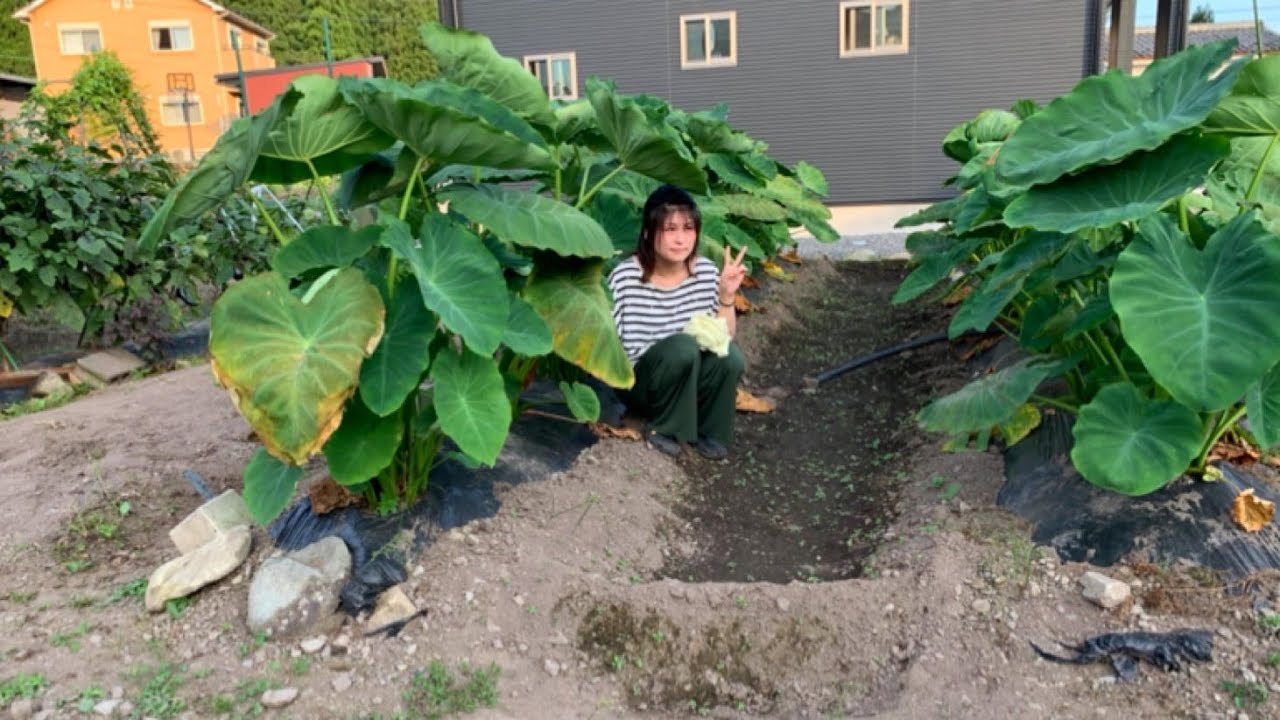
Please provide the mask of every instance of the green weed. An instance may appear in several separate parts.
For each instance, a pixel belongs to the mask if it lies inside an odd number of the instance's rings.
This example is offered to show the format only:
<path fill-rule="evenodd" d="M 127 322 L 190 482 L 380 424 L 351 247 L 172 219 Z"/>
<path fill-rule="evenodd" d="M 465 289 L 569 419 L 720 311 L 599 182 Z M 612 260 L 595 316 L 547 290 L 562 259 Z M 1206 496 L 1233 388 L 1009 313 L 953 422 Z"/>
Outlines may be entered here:
<path fill-rule="evenodd" d="M 1238 709 L 1242 709 L 1262 704 L 1268 700 L 1269 694 L 1266 686 L 1259 682 L 1242 682 L 1222 681 L 1221 688 L 1231 695 L 1233 705 Z"/>
<path fill-rule="evenodd" d="M 185 681 L 185 667 L 167 663 L 163 663 L 154 667 L 144 669 L 137 673 L 138 678 L 146 678 L 139 696 L 135 702 L 136 713 L 140 717 L 150 717 L 159 720 L 169 720 L 176 717 L 186 709 L 186 703 L 177 696 L 177 691 Z"/>
<path fill-rule="evenodd" d="M 0 706 L 6 705 L 13 700 L 19 698 L 30 699 L 35 697 L 48 683 L 44 675 L 39 673 L 28 673 L 18 675 L 0 683 Z"/>
<path fill-rule="evenodd" d="M 50 639 L 50 643 L 56 647 L 64 647 L 73 653 L 77 653 L 81 646 L 80 639 L 89 633 L 93 626 L 89 622 L 84 621 L 71 630 L 65 633 L 55 633 Z"/>
<path fill-rule="evenodd" d="M 148 578 L 139 578 L 127 582 L 114 590 L 109 598 L 109 602 L 115 603 L 127 598 L 135 598 L 144 596 L 148 585 Z"/>
<path fill-rule="evenodd" d="M 502 669 L 492 663 L 486 668 L 473 668 L 464 663 L 459 666 L 457 678 L 441 661 L 433 661 L 425 674 L 417 672 L 404 696 L 405 706 L 410 716 L 434 720 L 450 714 L 472 712 L 482 707 L 491 708 L 496 705 L 498 697 L 497 684 Z"/>

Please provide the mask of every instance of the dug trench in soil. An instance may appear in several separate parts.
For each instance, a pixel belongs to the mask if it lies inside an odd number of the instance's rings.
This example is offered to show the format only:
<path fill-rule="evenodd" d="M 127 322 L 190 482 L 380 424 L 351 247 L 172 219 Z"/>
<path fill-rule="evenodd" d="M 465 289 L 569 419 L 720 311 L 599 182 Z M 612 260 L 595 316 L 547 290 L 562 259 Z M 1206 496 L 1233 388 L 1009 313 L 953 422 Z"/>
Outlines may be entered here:
<path fill-rule="evenodd" d="M 844 363 L 851 358 L 945 329 L 945 311 L 937 304 L 892 305 L 889 300 L 909 269 L 903 263 L 838 263 L 820 278 L 806 278 L 805 297 L 793 299 L 792 321 L 773 325 L 755 357 L 750 357 L 745 381 L 756 391 L 781 398 L 775 413 L 738 416 L 735 444 L 728 462 L 716 463 L 687 452 L 681 462 L 689 480 L 677 513 L 685 523 L 685 541 L 697 549 L 671 558 L 658 574 L 690 582 L 723 581 L 755 582 L 824 581 L 874 575 L 873 553 L 894 517 L 898 489 L 920 435 L 913 420 L 914 412 L 937 393 L 941 381 L 956 372 L 951 350 L 945 343 L 908 351 L 854 371 L 812 389 L 803 389 L 803 378 Z"/>

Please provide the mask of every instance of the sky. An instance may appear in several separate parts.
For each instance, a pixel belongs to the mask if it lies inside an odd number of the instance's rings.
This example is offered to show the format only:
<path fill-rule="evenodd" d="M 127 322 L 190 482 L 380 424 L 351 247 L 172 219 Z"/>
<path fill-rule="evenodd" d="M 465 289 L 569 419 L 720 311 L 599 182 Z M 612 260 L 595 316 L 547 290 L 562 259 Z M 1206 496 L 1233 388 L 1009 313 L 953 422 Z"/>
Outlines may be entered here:
<path fill-rule="evenodd" d="M 1253 4 L 1251 0 L 1187 0 L 1192 12 L 1201 5 L 1207 5 L 1213 10 L 1215 22 L 1253 21 Z M 1257 0 L 1258 10 L 1265 26 L 1272 30 L 1280 30 L 1280 0 Z M 1137 26 L 1154 26 L 1156 21 L 1157 0 L 1137 0 Z"/>

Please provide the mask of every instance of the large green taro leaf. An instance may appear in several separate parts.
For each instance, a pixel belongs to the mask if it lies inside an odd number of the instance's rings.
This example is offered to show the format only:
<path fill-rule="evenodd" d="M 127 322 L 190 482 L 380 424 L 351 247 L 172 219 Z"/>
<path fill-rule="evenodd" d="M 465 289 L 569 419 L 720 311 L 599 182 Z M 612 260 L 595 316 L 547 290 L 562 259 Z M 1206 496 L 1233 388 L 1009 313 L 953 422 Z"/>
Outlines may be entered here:
<path fill-rule="evenodd" d="M 816 167 L 804 161 L 800 161 L 795 165 L 794 170 L 799 181 L 807 190 L 820 196 L 827 196 L 829 191 L 828 183 L 823 173 Z"/>
<path fill-rule="evenodd" d="M 339 83 L 343 93 L 352 103 L 361 108 L 370 122 L 403 143 L 416 155 L 441 164 L 452 163 L 490 167 L 551 169 L 554 165 L 549 151 L 526 138 L 532 129 L 517 135 L 505 128 L 516 128 L 522 120 L 496 103 L 486 104 L 487 117 L 475 113 L 481 101 L 470 95 L 471 104 L 455 106 L 460 94 L 427 84 L 412 88 L 391 80 L 343 78 Z"/>
<path fill-rule="evenodd" d="M 981 239 L 973 238 L 959 241 L 937 232 L 932 238 L 940 241 L 945 238 L 949 243 L 946 247 L 929 245 L 930 252 L 924 255 L 922 261 L 903 281 L 892 298 L 894 305 L 912 300 L 924 293 L 950 274 L 957 266 L 967 260 L 969 256 L 981 243 Z"/>
<path fill-rule="evenodd" d="M 234 284 L 216 303 L 211 319 L 209 347 L 214 375 L 230 393 L 233 401 L 272 456 L 300 465 L 322 447 L 341 421 L 345 401 L 354 393 L 362 360 L 377 346 L 384 330 L 384 308 L 378 293 L 357 268 L 346 268 L 318 280 L 305 304 L 291 293 L 285 280 L 273 271 Z"/>
<path fill-rule="evenodd" d="M 706 174 L 694 161 L 679 136 L 664 124 L 650 119 L 634 100 L 619 95 L 611 84 L 592 77 L 586 83 L 588 97 L 596 113 L 600 131 L 607 138 L 625 167 L 660 181 L 676 185 L 694 193 L 703 194 L 707 192 Z"/>
<path fill-rule="evenodd" d="M 1256 383 L 1246 391 L 1246 403 L 1250 428 L 1263 449 L 1270 449 L 1280 445 L 1280 363 L 1277 363 Z"/>
<path fill-rule="evenodd" d="M 602 285 L 602 261 L 594 261 L 572 266 L 566 264 L 540 267 L 531 275 L 523 296 L 551 328 L 555 353 L 613 387 L 628 388 L 634 384 L 633 368 L 623 349 L 613 320 L 611 307 Z"/>
<path fill-rule="evenodd" d="M 785 220 L 787 215 L 785 209 L 773 200 L 743 193 L 726 193 L 715 197 L 711 202 L 721 210 L 720 214 L 734 215 L 764 222 L 775 222 Z"/>
<path fill-rule="evenodd" d="M 400 287 L 394 298 L 388 305 L 386 331 L 376 349 L 361 367 L 359 393 L 364 405 L 379 416 L 387 416 L 399 409 L 407 396 L 418 386 L 429 363 L 429 346 L 435 335 L 435 318 L 426 310 L 420 293 L 412 287 Z"/>
<path fill-rule="evenodd" d="M 1005 222 L 1013 227 L 1032 227 L 1036 229 L 1069 232 L 1090 227 L 1101 227 L 1145 217 L 1186 192 L 1202 184 L 1212 166 L 1230 153 L 1229 143 L 1221 138 L 1184 135 L 1175 138 L 1154 151 L 1137 153 L 1115 165 L 1093 168 L 1050 184 L 1032 188 L 1009 204 L 1004 213 Z"/>
<path fill-rule="evenodd" d="M 1214 204 L 1217 214 L 1224 218 L 1232 218 L 1245 209 L 1258 208 L 1260 221 L 1273 232 L 1280 231 L 1280 144 L 1278 136 L 1235 136 L 1230 139 L 1230 154 L 1214 170 L 1207 182 L 1208 193 Z"/>
<path fill-rule="evenodd" d="M 1205 131 L 1234 135 L 1256 135 L 1271 136 L 1280 134 L 1280 56 L 1273 55 L 1249 62 L 1244 68 L 1228 96 L 1209 114 L 1204 124 Z"/>
<path fill-rule="evenodd" d="M 373 224 L 357 231 L 345 227 L 324 225 L 311 227 L 277 250 L 272 259 L 272 268 L 287 279 L 297 278 L 312 270 L 337 267 L 347 267 L 370 250 L 376 242 L 381 229 Z"/>
<path fill-rule="evenodd" d="M 1207 45 L 1194 46 L 1153 64 L 1142 74 L 1135 77 L 1118 70 L 1084 79 L 1072 91 L 1025 120 L 1001 148 L 994 170 L 1001 183 L 1023 187 L 1051 182 L 1065 175 L 1090 166 L 1115 161 L 1137 151 L 1155 149 L 1176 134 L 1200 124 L 1230 90 L 1244 63 L 1237 62 L 1215 75 L 1232 53 L 1234 39 Z"/>
<path fill-rule="evenodd" d="M 545 355 L 553 350 L 553 342 L 550 328 L 531 306 L 521 298 L 512 296 L 510 300 L 510 312 L 507 326 L 502 343 L 518 354 L 530 357 L 535 357 Z"/>
<path fill-rule="evenodd" d="M 686 130 L 696 146 L 703 152 L 712 153 L 743 153 L 755 151 L 756 142 L 744 133 L 732 127 L 728 122 L 708 112 L 702 111 L 688 114 L 686 120 Z"/>
<path fill-rule="evenodd" d="M 895 224 L 895 228 L 911 227 L 930 223 L 947 222 L 951 221 L 968 197 L 963 194 L 952 198 L 935 203 L 912 214 L 899 219 Z"/>
<path fill-rule="evenodd" d="M 283 511 L 295 492 L 297 483 L 303 475 L 303 467 L 282 462 L 271 454 L 264 448 L 260 447 L 245 467 L 243 473 L 243 496 L 247 507 L 254 520 L 266 526 Z"/>
<path fill-rule="evenodd" d="M 267 109 L 255 116 L 238 120 L 218 140 L 213 149 L 203 156 L 199 165 L 182 179 L 143 228 L 139 241 L 139 249 L 145 255 L 151 255 L 157 246 L 174 228 L 197 222 L 206 213 L 220 206 L 246 182 L 254 166 L 266 137 L 278 114 L 289 112 L 297 97 L 280 97 Z"/>
<path fill-rule="evenodd" d="M 462 336 L 471 350 L 484 355 L 493 353 L 501 341 L 508 319 L 508 293 L 499 263 L 478 238 L 466 228 L 439 214 L 432 214 L 425 219 L 417 240 L 412 236 L 407 224 L 393 219 L 383 232 L 380 242 L 401 259 L 410 263 L 426 307 L 437 314 L 446 327 Z"/>
<path fill-rule="evenodd" d="M 438 23 L 429 23 L 422 26 L 421 34 L 428 51 L 438 64 L 442 75 L 457 84 L 473 88 L 518 113 L 547 127 L 555 126 L 555 119 L 546 93 L 537 79 L 517 61 L 500 55 L 486 36 L 465 30 L 448 28 Z"/>
<path fill-rule="evenodd" d="M 1276 238 L 1259 226 L 1251 214 L 1243 214 L 1210 236 L 1203 251 L 1197 250 L 1171 220 L 1159 214 L 1141 224 L 1139 234 L 1120 255 L 1111 278 L 1110 296 L 1126 340 L 1158 383 L 1182 403 L 1194 409 L 1216 411 L 1235 403 L 1274 363 L 1280 352 L 1280 251 Z"/>
<path fill-rule="evenodd" d="M 511 421 L 511 406 L 504 389 L 503 379 L 493 358 L 480 356 L 470 352 L 457 353 L 446 347 L 434 359 L 430 375 L 434 384 L 433 402 L 442 429 L 467 456 L 489 465 L 494 463 L 506 439 Z"/>
<path fill-rule="evenodd" d="M 600 409 L 600 403 L 599 398 L 593 388 L 583 383 L 577 382 L 571 383 L 561 380 L 559 387 L 567 405 L 575 419 L 581 422 L 593 423 L 599 421 Z"/>
<path fill-rule="evenodd" d="M 552 251 L 560 255 L 584 257 L 608 257 L 614 253 L 613 244 L 605 230 L 591 217 L 574 207 L 531 192 L 524 192 L 491 185 L 454 184 L 438 192 L 440 199 L 450 202 L 450 207 L 476 223 L 482 224 L 503 240 L 525 247 Z"/>
<path fill-rule="evenodd" d="M 393 139 L 369 122 L 358 108 L 352 106 L 339 91 L 338 80 L 322 75 L 305 75 L 295 79 L 285 93 L 296 97 L 286 103 L 287 109 L 279 113 L 264 141 L 252 174 L 254 181 L 276 184 L 287 184 L 312 178 L 312 166 L 321 177 L 336 174 L 361 166 L 372 154 L 391 146 Z"/>
<path fill-rule="evenodd" d="M 1003 283 L 994 282 L 992 276 L 986 279 L 966 297 L 956 312 L 948 326 L 948 336 L 953 340 L 969 330 L 986 331 L 1003 310 L 1018 294 L 1022 289 L 1025 276 L 1012 278 Z"/>
<path fill-rule="evenodd" d="M 954 393 L 934 400 L 919 412 L 917 418 L 923 428 L 930 431 L 942 431 L 953 435 L 987 430 L 1010 419 L 1018 408 L 1026 402 L 1040 383 L 1061 369 L 1056 364 L 1040 362 L 1033 358 L 1029 358 L 970 383 Z"/>
<path fill-rule="evenodd" d="M 1145 495 L 1163 487 L 1185 469 L 1198 453 L 1204 430 L 1197 413 L 1173 401 L 1147 399 L 1130 383 L 1118 383 L 1102 388 L 1088 405 L 1082 407 L 1073 429 L 1074 445 L 1071 454 L 1072 463 L 1085 479 L 1100 487 L 1130 496 Z"/>
<path fill-rule="evenodd" d="M 353 486 L 368 482 L 391 463 L 401 442 L 404 424 L 399 413 L 381 417 L 373 412 L 355 397 L 348 402 L 341 425 L 330 438 L 323 448 L 330 474 L 337 483 L 344 486 Z"/>

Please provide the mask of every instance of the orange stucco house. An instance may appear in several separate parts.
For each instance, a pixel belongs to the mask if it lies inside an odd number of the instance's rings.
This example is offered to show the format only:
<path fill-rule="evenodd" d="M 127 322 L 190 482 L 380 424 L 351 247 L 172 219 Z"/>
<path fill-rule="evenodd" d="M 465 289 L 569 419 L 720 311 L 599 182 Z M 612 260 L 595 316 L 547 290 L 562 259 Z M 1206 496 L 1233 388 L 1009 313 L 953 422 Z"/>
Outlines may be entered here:
<path fill-rule="evenodd" d="M 163 149 L 177 162 L 200 157 L 240 113 L 239 91 L 216 83 L 215 75 L 237 72 L 233 38 L 239 43 L 241 64 L 245 72 L 276 67 L 268 46 L 274 33 L 210 0 L 34 0 L 17 10 L 13 16 L 29 26 L 37 77 L 53 93 L 65 87 L 86 56 L 100 50 L 112 50 L 132 71 Z"/>

